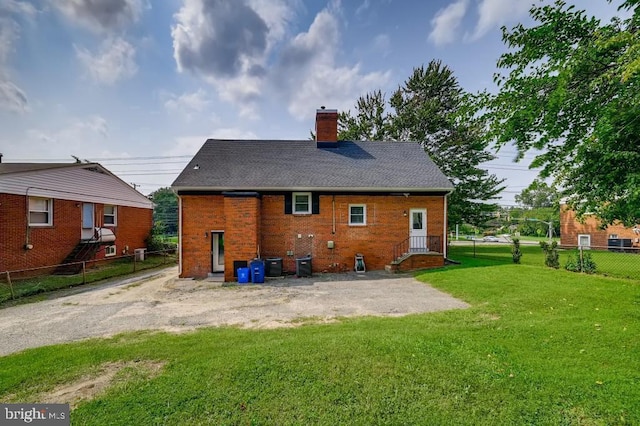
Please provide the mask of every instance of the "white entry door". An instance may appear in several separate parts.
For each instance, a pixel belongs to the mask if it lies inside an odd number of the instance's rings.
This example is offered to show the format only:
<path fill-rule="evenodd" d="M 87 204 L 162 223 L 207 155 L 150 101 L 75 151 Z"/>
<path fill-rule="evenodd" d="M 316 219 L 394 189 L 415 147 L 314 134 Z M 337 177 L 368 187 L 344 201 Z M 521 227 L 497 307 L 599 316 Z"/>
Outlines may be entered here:
<path fill-rule="evenodd" d="M 211 231 L 211 240 L 212 248 L 211 246 L 212 260 L 212 268 L 211 272 L 224 272 L 224 233 L 219 231 Z"/>
<path fill-rule="evenodd" d="M 409 232 L 410 238 L 410 252 L 427 252 L 427 224 L 426 226 L 427 213 L 427 209 L 410 209 L 410 228 Z"/>

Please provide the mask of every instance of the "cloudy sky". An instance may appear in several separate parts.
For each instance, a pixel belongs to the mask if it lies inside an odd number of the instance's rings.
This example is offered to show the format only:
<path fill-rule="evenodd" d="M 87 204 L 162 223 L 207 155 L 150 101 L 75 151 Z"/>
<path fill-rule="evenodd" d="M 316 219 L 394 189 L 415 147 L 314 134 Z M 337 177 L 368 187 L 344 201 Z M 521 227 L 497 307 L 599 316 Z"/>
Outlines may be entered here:
<path fill-rule="evenodd" d="M 498 28 L 526 22 L 531 0 L 332 0 L 328 1 L 276 0 L 0 0 L 0 151 L 5 162 L 72 161 L 72 156 L 99 162 L 146 194 L 170 184 L 206 138 L 306 139 L 314 125 L 315 109 L 322 105 L 341 110 L 352 109 L 357 97 L 377 88 L 389 94 L 411 74 L 412 68 L 439 58 L 454 70 L 462 86 L 469 91 L 491 90 L 496 60 L 505 49 Z M 506 147 L 488 167 L 490 171 L 508 179 L 502 203 L 512 205 L 514 196 L 536 176 L 523 164 L 512 164 L 513 150 Z M 575 0 L 581 7 L 606 20 L 615 14 L 619 1 Z"/>

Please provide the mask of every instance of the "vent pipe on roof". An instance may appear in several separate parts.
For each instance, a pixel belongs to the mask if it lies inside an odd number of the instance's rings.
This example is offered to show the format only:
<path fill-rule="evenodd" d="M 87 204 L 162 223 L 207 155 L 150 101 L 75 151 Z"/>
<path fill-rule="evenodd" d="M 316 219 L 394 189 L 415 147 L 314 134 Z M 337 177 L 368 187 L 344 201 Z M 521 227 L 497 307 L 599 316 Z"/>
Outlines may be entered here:
<path fill-rule="evenodd" d="M 333 147 L 337 147 L 337 135 L 338 113 L 336 109 L 327 109 L 323 106 L 316 111 L 316 140 L 318 148 Z"/>

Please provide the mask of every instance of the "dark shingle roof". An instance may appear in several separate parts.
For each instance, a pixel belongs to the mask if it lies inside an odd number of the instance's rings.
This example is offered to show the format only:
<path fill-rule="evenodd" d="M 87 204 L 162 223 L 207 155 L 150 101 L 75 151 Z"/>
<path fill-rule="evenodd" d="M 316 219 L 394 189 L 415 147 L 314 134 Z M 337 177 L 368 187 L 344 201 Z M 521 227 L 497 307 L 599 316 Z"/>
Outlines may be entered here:
<path fill-rule="evenodd" d="M 414 142 L 361 142 L 339 141 L 336 148 L 316 148 L 316 142 L 307 140 L 219 140 L 209 139 L 172 184 L 175 190 L 220 190 L 224 191 L 243 190 L 355 190 L 381 191 L 390 190 L 437 191 L 453 191 L 453 185 L 426 154 L 420 145 Z"/>

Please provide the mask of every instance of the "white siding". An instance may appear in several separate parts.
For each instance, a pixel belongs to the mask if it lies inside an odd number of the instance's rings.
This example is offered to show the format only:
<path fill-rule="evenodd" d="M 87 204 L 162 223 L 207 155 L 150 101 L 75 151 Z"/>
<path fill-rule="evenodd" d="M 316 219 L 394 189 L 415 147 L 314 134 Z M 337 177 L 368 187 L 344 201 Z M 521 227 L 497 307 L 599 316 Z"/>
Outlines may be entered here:
<path fill-rule="evenodd" d="M 93 171 L 82 168 L 62 168 L 48 170 L 17 173 L 12 173 L 0 175 L 0 193 L 4 193 L 72 200 L 76 201 L 109 204 L 152 209 L 153 205 L 151 201 L 118 178 L 108 174 Z"/>

